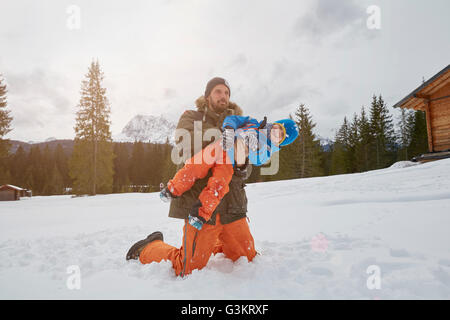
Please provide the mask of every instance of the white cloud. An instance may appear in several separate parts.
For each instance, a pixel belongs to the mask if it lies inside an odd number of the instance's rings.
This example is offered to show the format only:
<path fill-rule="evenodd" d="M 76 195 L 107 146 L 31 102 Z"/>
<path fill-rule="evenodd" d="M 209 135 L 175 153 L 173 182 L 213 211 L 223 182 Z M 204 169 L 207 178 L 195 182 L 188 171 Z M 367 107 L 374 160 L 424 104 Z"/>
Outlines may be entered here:
<path fill-rule="evenodd" d="M 81 81 L 93 58 L 98 58 L 105 75 L 104 83 L 111 106 L 112 132 L 117 133 L 136 114 L 169 114 L 175 122 L 184 109 L 193 107 L 195 99 L 203 93 L 207 81 L 214 76 L 223 76 L 231 83 L 232 100 L 242 106 L 247 114 L 259 118 L 265 115 L 275 118 L 287 117 L 301 103 L 306 103 L 316 121 L 318 133 L 326 138 L 339 125 L 345 115 L 350 116 L 369 103 L 373 93 L 382 93 L 388 103 L 396 102 L 419 84 L 423 76 L 428 78 L 448 64 L 450 43 L 441 40 L 449 37 L 450 21 L 446 14 L 450 5 L 447 0 L 435 0 L 432 7 L 426 1 L 380 0 L 382 30 L 368 30 L 365 26 L 367 5 L 374 4 L 367 0 L 357 1 L 314 0 L 302 1 L 233 1 L 222 2 L 201 0 L 181 1 L 153 1 L 137 0 L 132 3 L 104 1 L 76 1 L 81 11 L 81 30 L 69 30 L 66 26 L 66 9 L 73 1 L 18 1 L 0 3 L 0 70 L 8 84 L 10 108 L 14 119 L 10 139 L 43 140 L 50 136 L 72 138 Z M 427 45 L 418 44 L 417 39 L 427 39 Z"/>

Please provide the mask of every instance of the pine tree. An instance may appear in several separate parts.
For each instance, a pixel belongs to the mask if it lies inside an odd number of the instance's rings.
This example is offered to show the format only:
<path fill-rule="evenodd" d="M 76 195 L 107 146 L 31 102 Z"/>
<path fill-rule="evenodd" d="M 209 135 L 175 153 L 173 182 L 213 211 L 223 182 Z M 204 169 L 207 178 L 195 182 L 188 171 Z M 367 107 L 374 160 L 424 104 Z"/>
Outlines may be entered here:
<path fill-rule="evenodd" d="M 32 191 L 33 195 L 36 195 L 35 191 L 33 188 L 34 185 L 33 180 L 33 176 L 32 169 L 31 165 L 28 165 L 23 175 L 24 185 L 23 183 L 24 188 L 25 188 Z"/>
<path fill-rule="evenodd" d="M 426 119 L 426 113 L 423 111 L 417 110 L 416 109 L 408 120 L 409 121 L 410 137 L 410 141 L 409 145 L 407 149 L 408 154 L 412 156 L 418 156 L 424 153 L 429 152 L 428 143 L 428 133 Z M 422 82 L 425 83 L 425 79 L 424 76 Z"/>
<path fill-rule="evenodd" d="M 302 159 L 300 154 L 301 150 L 300 138 L 293 140 L 295 141 L 287 146 L 281 148 L 279 152 L 279 168 L 278 172 L 274 175 L 265 177 L 265 181 L 272 181 L 299 178 L 300 163 Z M 292 115 L 289 115 L 290 119 L 295 121 Z"/>
<path fill-rule="evenodd" d="M 73 191 L 77 194 L 89 194 L 94 195 L 98 193 L 109 193 L 112 191 L 113 179 L 113 162 L 114 156 L 110 128 L 110 108 L 108 100 L 106 96 L 106 89 L 102 87 L 103 73 L 97 60 L 90 65 L 88 73 L 82 82 L 81 89 L 81 97 L 78 107 L 75 130 L 74 148 L 70 162 L 70 176 L 73 180 Z"/>
<path fill-rule="evenodd" d="M 148 178 L 145 173 L 145 169 L 147 161 L 146 162 L 145 148 L 143 143 L 139 141 L 135 141 L 133 145 L 132 153 L 130 162 L 129 175 L 132 185 L 136 186 L 135 191 L 142 191 L 142 186 L 148 184 Z M 155 168 L 159 168 L 153 163 L 153 171 L 156 172 Z"/>
<path fill-rule="evenodd" d="M 390 115 L 386 105 L 381 95 L 377 98 L 374 94 L 372 101 L 370 112 L 370 119 L 371 131 L 373 136 L 372 153 L 371 155 L 372 159 L 372 169 L 378 169 L 383 168 L 393 162 L 395 155 L 395 134 L 393 124 L 392 115 Z"/>
<path fill-rule="evenodd" d="M 418 156 L 424 153 L 428 153 L 428 137 L 426 119 L 426 115 L 424 111 L 415 111 L 413 117 L 411 120 L 412 124 L 411 125 L 411 140 L 409 145 L 407 149 L 410 157 Z"/>
<path fill-rule="evenodd" d="M 6 110 L 7 104 L 7 100 L 6 95 L 7 91 L 6 88 L 6 84 L 3 84 L 3 80 L 0 73 L 0 185 L 2 184 L 11 183 L 11 176 L 9 171 L 7 168 L 7 161 L 9 153 L 10 145 L 9 141 L 3 137 L 12 130 L 10 126 L 12 119 L 10 115 L 10 111 Z"/>
<path fill-rule="evenodd" d="M 331 174 L 343 174 L 351 172 L 351 166 L 348 155 L 350 142 L 349 143 L 350 129 L 349 124 L 346 117 L 344 117 L 344 121 L 340 128 L 337 132 L 335 137 L 335 141 L 333 145 L 332 157 Z"/>
<path fill-rule="evenodd" d="M 41 164 L 43 181 L 43 185 L 42 194 L 45 195 L 50 195 L 54 194 L 53 191 L 53 186 L 51 185 L 52 181 L 52 176 L 54 164 L 53 156 L 51 152 L 48 144 L 46 144 L 44 148 L 44 150 L 42 154 Z"/>
<path fill-rule="evenodd" d="M 63 188 L 70 188 L 71 186 L 70 175 L 69 177 L 68 157 L 64 150 L 62 146 L 58 143 L 55 150 L 53 155 L 55 164 L 60 174 L 63 181 Z"/>
<path fill-rule="evenodd" d="M 22 146 L 19 146 L 19 147 L 11 158 L 11 163 L 9 167 L 11 172 L 12 180 L 12 184 L 19 186 L 25 186 L 25 180 L 24 173 L 26 172 L 27 166 L 27 155 L 24 150 Z"/>
<path fill-rule="evenodd" d="M 321 168 L 322 166 L 324 172 L 324 176 L 328 176 L 331 175 L 332 159 L 332 144 L 328 142 L 327 143 L 326 145 L 321 145 L 321 154 L 320 152 L 321 160 Z"/>
<path fill-rule="evenodd" d="M 57 195 L 62 194 L 64 193 L 64 189 L 65 187 L 63 178 L 59 170 L 57 165 L 55 163 L 49 176 L 49 182 L 47 192 L 47 194 L 52 195 Z"/>
<path fill-rule="evenodd" d="M 409 160 L 408 152 L 408 148 L 411 142 L 412 133 L 414 124 L 414 112 L 402 108 L 401 111 L 400 118 L 398 124 L 398 128 L 397 139 L 400 146 L 398 152 L 398 160 Z"/>
<path fill-rule="evenodd" d="M 163 160 L 164 158 L 163 164 L 162 177 L 161 182 L 165 183 L 171 179 L 172 179 L 176 172 L 176 166 L 172 160 L 172 159 L 171 155 L 173 146 L 170 144 L 168 139 L 166 139 L 166 141 L 164 145 L 163 146 Z"/>
<path fill-rule="evenodd" d="M 114 154 L 117 156 L 114 160 L 114 167 L 113 192 L 128 192 L 130 183 L 128 171 L 129 164 L 130 158 L 129 160 L 128 146 L 124 143 L 114 143 Z"/>
<path fill-rule="evenodd" d="M 294 171 L 295 177 L 301 178 L 319 176 L 323 175 L 323 169 L 321 166 L 321 160 L 320 155 L 321 151 L 320 142 L 316 137 L 313 131 L 316 125 L 313 121 L 308 108 L 302 103 L 297 109 L 295 115 L 295 119 L 299 129 L 299 138 L 298 145 L 299 157 L 295 156 L 298 161 L 297 166 Z"/>
<path fill-rule="evenodd" d="M 6 110 L 7 104 L 7 99 L 6 95 L 7 93 L 6 84 L 3 84 L 3 80 L 0 73 L 0 157 L 8 156 L 9 146 L 8 141 L 3 140 L 4 136 L 12 130 L 11 125 L 12 118 L 10 115 L 10 111 Z"/>
<path fill-rule="evenodd" d="M 359 142 L 356 147 L 355 155 L 357 172 L 361 172 L 368 171 L 370 167 L 370 158 L 369 160 L 370 152 L 369 154 L 371 144 L 373 139 L 372 138 L 370 123 L 365 111 L 365 107 L 362 107 L 359 119 L 358 131 L 359 133 Z"/>
<path fill-rule="evenodd" d="M 356 113 L 355 113 L 352 121 L 349 126 L 348 139 L 348 146 L 347 155 L 349 166 L 349 170 L 353 173 L 358 171 L 357 160 L 357 150 L 360 144 L 360 137 L 359 133 L 360 121 Z"/>
<path fill-rule="evenodd" d="M 10 184 L 12 180 L 12 177 L 9 168 L 5 165 L 1 166 L 0 167 L 0 186 L 4 184 Z"/>
<path fill-rule="evenodd" d="M 26 185 L 27 188 L 33 190 L 33 195 L 43 195 L 44 190 L 45 178 L 45 174 L 42 163 L 43 163 L 41 151 L 39 145 L 31 147 L 27 158 L 28 168 L 27 172 Z"/>
<path fill-rule="evenodd" d="M 145 176 L 145 181 L 150 185 L 150 189 L 155 190 L 159 190 L 158 187 L 161 182 L 166 183 L 163 179 L 163 170 L 165 162 L 164 155 L 164 151 L 161 144 L 155 143 L 149 143 L 145 151 L 145 167 L 143 167 L 143 173 Z M 161 170 L 154 170 L 154 168 L 161 168 Z"/>

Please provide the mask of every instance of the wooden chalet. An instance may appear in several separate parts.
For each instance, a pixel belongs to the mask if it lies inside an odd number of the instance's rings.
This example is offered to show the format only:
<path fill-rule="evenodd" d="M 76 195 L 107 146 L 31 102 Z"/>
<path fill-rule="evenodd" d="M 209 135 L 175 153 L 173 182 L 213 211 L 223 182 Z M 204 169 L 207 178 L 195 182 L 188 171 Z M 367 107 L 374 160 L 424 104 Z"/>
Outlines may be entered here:
<path fill-rule="evenodd" d="M 24 189 L 13 185 L 5 184 L 7 185 L 4 185 L 0 186 L 0 201 L 5 201 L 20 200 L 20 197 L 25 197 L 23 196 L 31 197 L 31 190 Z"/>
<path fill-rule="evenodd" d="M 395 103 L 394 108 L 398 107 L 415 110 L 420 110 L 425 112 L 426 116 L 428 139 L 428 145 L 429 153 L 422 155 L 414 160 L 427 161 L 441 159 L 450 157 L 450 65 L 449 65 L 425 82 L 396 104 Z"/>

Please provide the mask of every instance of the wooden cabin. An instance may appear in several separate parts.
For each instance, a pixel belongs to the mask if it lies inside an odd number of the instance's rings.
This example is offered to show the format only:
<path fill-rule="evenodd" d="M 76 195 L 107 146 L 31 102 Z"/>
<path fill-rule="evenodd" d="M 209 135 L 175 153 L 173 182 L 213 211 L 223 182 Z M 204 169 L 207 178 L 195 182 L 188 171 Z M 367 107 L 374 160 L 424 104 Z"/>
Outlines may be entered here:
<path fill-rule="evenodd" d="M 0 201 L 7 201 L 20 200 L 20 197 L 22 197 L 26 196 L 31 197 L 31 190 L 24 189 L 13 185 L 5 184 L 7 185 L 4 185 L 0 186 Z"/>
<path fill-rule="evenodd" d="M 432 160 L 450 157 L 450 64 L 446 67 L 413 91 L 394 106 L 394 108 L 398 107 L 408 109 L 425 111 L 426 115 L 429 154 L 420 156 L 424 159 L 428 159 Z"/>

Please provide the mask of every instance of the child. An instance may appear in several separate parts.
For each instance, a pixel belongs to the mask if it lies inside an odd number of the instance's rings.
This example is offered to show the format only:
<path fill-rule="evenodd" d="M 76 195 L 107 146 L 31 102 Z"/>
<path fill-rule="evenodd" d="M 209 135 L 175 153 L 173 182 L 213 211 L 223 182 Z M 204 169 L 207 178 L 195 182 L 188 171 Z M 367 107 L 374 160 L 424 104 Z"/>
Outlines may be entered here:
<path fill-rule="evenodd" d="M 200 152 L 185 162 L 185 164 L 167 184 L 160 194 L 161 200 L 169 200 L 181 195 L 192 187 L 197 179 L 203 179 L 212 169 L 212 175 L 209 179 L 207 185 L 199 195 L 199 200 L 191 211 L 189 217 L 189 223 L 199 230 L 205 222 L 209 220 L 212 214 L 222 199 L 229 192 L 229 185 L 234 172 L 234 166 L 244 164 L 247 155 L 250 163 L 259 166 L 265 164 L 274 152 L 278 152 L 280 148 L 293 142 L 298 137 L 298 127 L 292 119 L 286 119 L 267 124 L 266 119 L 261 122 L 249 117 L 237 116 L 227 116 L 224 121 L 222 127 L 224 131 L 223 138 L 207 146 Z"/>
<path fill-rule="evenodd" d="M 292 143 L 298 135 L 298 128 L 294 121 L 290 119 L 286 119 L 271 123 L 266 123 L 266 117 L 261 123 L 251 117 L 235 116 L 229 116 L 224 119 L 222 127 L 224 131 L 223 138 L 223 146 L 229 155 L 231 160 L 235 158 L 233 144 L 234 146 L 235 136 L 238 143 L 241 139 L 248 150 L 249 162 L 254 165 L 261 166 L 269 161 L 273 153 L 279 151 L 280 147 Z"/>

